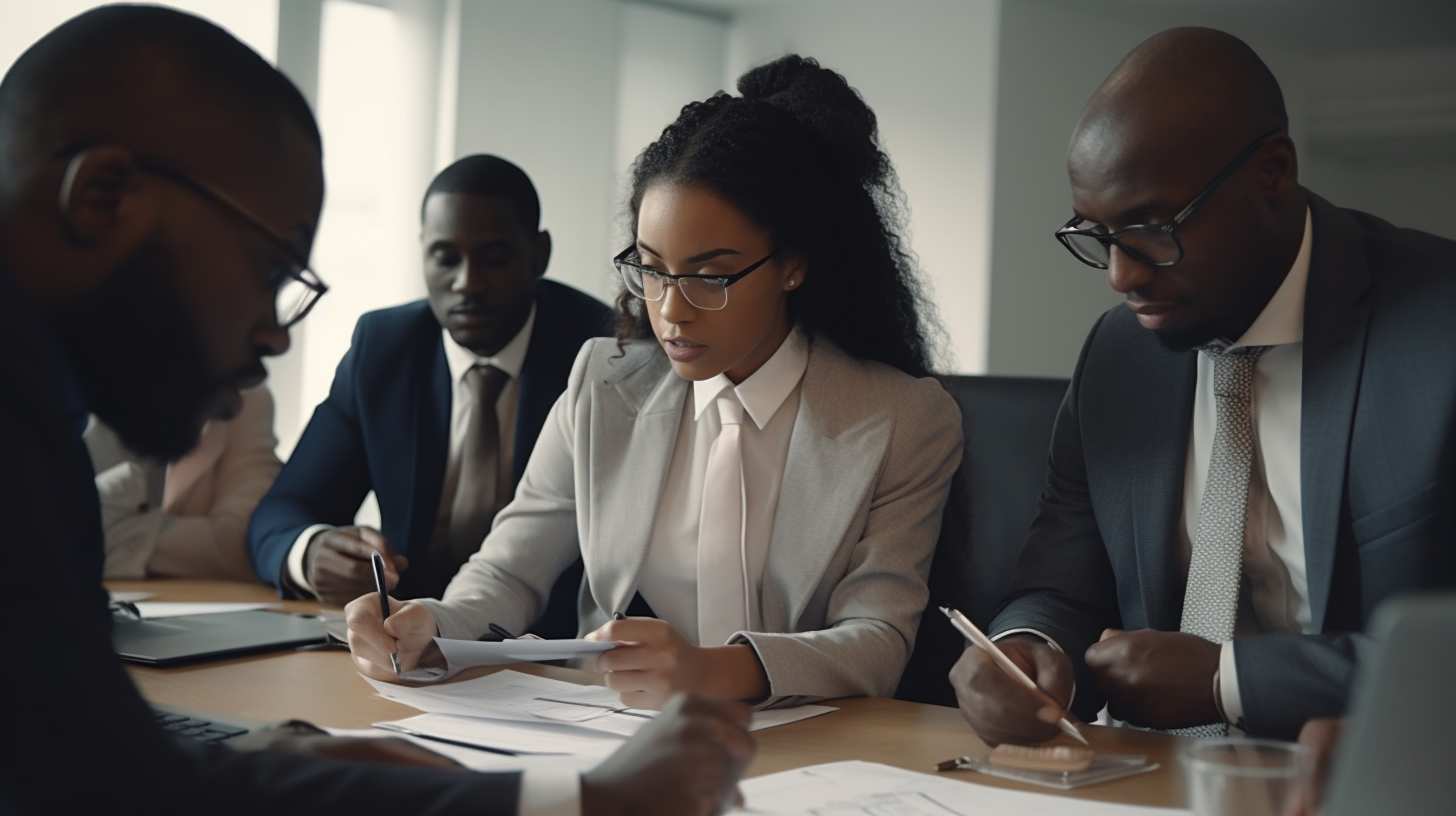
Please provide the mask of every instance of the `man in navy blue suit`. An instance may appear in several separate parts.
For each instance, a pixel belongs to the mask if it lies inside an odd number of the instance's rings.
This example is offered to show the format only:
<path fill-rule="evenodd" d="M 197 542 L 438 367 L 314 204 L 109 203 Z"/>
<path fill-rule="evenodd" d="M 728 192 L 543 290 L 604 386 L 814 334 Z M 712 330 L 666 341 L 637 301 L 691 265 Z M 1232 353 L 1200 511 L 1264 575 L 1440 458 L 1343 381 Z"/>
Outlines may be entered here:
<path fill-rule="evenodd" d="M 602 303 L 565 285 L 542 279 L 551 253 L 551 234 L 539 228 L 540 206 L 533 184 L 519 167 L 497 156 L 479 155 L 463 158 L 440 173 L 427 190 L 422 207 L 423 264 L 429 299 L 363 315 L 328 397 L 316 410 L 284 470 L 254 513 L 247 540 L 258 575 L 287 594 L 310 594 L 338 606 L 374 589 L 368 557 L 376 549 L 387 558 L 387 580 L 395 598 L 438 597 L 465 559 L 479 547 L 496 512 L 510 499 L 550 408 L 564 388 L 575 355 L 586 339 L 611 333 L 612 312 Z M 544 636 L 571 637 L 576 631 L 575 600 L 581 573 L 579 564 L 560 579 L 536 631 Z M 381 507 L 382 530 L 352 525 L 358 507 L 372 489 Z"/>

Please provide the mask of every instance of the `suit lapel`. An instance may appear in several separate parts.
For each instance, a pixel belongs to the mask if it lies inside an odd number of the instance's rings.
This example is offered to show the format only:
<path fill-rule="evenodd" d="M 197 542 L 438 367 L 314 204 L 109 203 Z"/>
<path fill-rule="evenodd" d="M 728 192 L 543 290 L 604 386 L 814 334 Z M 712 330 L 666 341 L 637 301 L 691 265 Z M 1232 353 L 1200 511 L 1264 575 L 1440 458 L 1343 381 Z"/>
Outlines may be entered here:
<path fill-rule="evenodd" d="M 584 385 L 592 390 L 589 437 L 595 450 L 590 458 L 587 540 L 582 547 L 587 576 L 593 576 L 590 592 L 600 608 L 609 612 L 625 612 L 632 597 L 647 549 L 677 437 L 690 384 L 672 371 L 669 361 L 654 344 L 634 344 L 616 361 L 622 371 Z"/>
<path fill-rule="evenodd" d="M 1189 440 L 1197 378 L 1197 353 L 1178 353 L 1161 348 L 1150 332 L 1138 326 L 1139 340 L 1156 346 L 1156 353 L 1145 354 L 1136 377 L 1139 384 L 1122 392 L 1126 398 L 1118 408 L 1134 435 L 1120 438 L 1144 440 L 1138 445 L 1137 470 L 1129 483 L 1136 562 L 1141 585 L 1152 590 L 1142 593 L 1143 616 L 1148 627 L 1167 630 L 1178 630 L 1187 577 L 1180 569 L 1177 556 Z"/>
<path fill-rule="evenodd" d="M 414 386 L 406 392 L 398 413 L 404 423 L 400 428 L 412 430 L 408 460 L 414 468 L 395 477 L 406 481 L 398 487 L 401 494 L 412 495 L 404 528 L 412 545 L 408 548 L 410 557 L 419 558 L 428 551 L 440 505 L 448 447 L 452 394 L 450 374 L 443 347 L 443 334 L 430 312 L 428 340 L 422 337 Z"/>
<path fill-rule="evenodd" d="M 797 623 L 845 538 L 863 523 L 891 434 L 882 411 L 866 412 L 870 402 L 855 399 L 849 385 L 860 381 L 844 353 L 820 336 L 811 345 L 764 569 L 760 599 L 764 627 L 771 631 L 797 631 Z"/>
<path fill-rule="evenodd" d="M 1352 424 L 1363 363 L 1371 304 L 1361 298 L 1370 284 L 1363 244 L 1350 217 L 1325 201 L 1309 193 L 1313 234 L 1311 263 L 1305 303 L 1301 432 L 1301 494 L 1309 600 L 1314 631 L 1322 631 L 1330 595 Z"/>
<path fill-rule="evenodd" d="M 1109 347 L 1087 358 L 1078 394 L 1084 427 L 1113 429 L 1084 439 L 1088 478 L 1108 554 L 1118 572 L 1135 568 L 1140 593 L 1120 593 L 1124 625 L 1177 630 L 1187 573 L 1178 573 L 1178 539 L 1196 375 L 1196 353 L 1171 351 L 1160 345 L 1153 333 L 1139 326 L 1131 311 L 1120 307 L 1105 318 Z M 1130 539 L 1132 551 L 1124 549 Z"/>

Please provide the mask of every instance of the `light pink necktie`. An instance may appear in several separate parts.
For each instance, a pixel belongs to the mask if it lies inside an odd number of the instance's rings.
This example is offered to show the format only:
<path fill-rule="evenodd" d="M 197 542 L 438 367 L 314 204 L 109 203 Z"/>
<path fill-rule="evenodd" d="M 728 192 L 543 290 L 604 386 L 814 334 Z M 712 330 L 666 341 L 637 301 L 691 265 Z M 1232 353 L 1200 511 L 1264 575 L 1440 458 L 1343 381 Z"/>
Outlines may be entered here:
<path fill-rule="evenodd" d="M 697 567 L 698 585 L 698 641 L 701 646 L 723 646 L 733 634 L 747 628 L 747 614 L 744 569 L 744 544 L 745 510 L 741 432 L 744 411 L 735 394 L 730 390 L 715 400 L 723 426 L 709 453 L 704 483 L 699 529 Z"/>

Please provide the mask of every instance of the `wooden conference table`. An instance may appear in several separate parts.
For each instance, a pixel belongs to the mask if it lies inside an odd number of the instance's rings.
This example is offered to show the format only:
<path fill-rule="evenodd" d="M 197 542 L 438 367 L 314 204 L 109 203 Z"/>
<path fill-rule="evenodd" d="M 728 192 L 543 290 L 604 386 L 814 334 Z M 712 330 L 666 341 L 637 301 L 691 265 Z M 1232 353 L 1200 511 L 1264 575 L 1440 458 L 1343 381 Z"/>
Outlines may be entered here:
<path fill-rule="evenodd" d="M 356 673 L 348 654 L 342 651 L 285 651 L 170 668 L 128 667 L 142 695 L 155 703 L 269 721 L 297 718 L 330 727 L 365 728 L 374 722 L 404 718 L 418 713 L 412 708 L 380 698 Z M 941 761 L 961 755 L 985 755 L 989 750 L 963 721 L 957 709 L 881 698 L 847 698 L 828 702 L 840 711 L 755 733 L 759 751 L 747 775 L 754 776 L 821 763 L 857 759 L 925 772 Z M 1110 753 L 1145 754 L 1163 767 L 1153 772 L 1063 793 L 966 771 L 952 772 L 949 776 L 989 785 L 1096 800 L 1157 806 L 1186 806 L 1177 754 L 1183 737 L 1087 725 L 1082 730 L 1097 751 Z M 149 591 L 156 601 L 278 602 L 275 592 L 266 586 L 216 581 L 154 580 L 107 582 L 112 591 Z M 510 668 L 543 676 L 582 683 L 598 681 L 590 672 L 533 664 L 520 664 Z M 314 602 L 283 602 L 287 612 L 316 613 L 320 607 Z M 476 677 L 497 669 L 475 669 L 462 673 L 462 678 Z"/>

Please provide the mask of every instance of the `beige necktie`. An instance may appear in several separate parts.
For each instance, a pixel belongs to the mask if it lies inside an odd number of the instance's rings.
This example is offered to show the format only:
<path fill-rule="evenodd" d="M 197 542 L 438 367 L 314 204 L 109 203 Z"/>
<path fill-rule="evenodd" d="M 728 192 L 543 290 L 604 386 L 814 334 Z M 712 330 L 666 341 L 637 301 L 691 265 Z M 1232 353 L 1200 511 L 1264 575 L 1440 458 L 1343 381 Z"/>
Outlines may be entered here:
<path fill-rule="evenodd" d="M 503 472 L 496 403 L 510 376 L 497 367 L 477 365 L 464 374 L 466 391 L 472 398 L 460 454 L 459 471 L 449 517 L 449 538 L 452 563 L 459 565 L 479 548 L 497 511 L 506 503 L 509 495 L 510 476 Z"/>
<path fill-rule="evenodd" d="M 1216 423 L 1209 465 L 1194 534 L 1180 630 L 1219 644 L 1233 639 L 1239 597 L 1248 495 L 1253 457 L 1255 429 L 1251 409 L 1253 379 L 1257 360 L 1267 347 L 1247 347 L 1229 350 L 1211 346 L 1199 349 L 1213 361 Z M 1200 737 L 1223 736 L 1229 731 L 1224 722 L 1173 730 L 1177 734 Z M 1236 678 L 1224 678 L 1224 682 L 1236 682 Z"/>
<path fill-rule="evenodd" d="M 746 505 L 744 492 L 741 432 L 744 411 L 733 391 L 727 390 L 715 400 L 723 428 L 710 449 L 704 482 L 698 539 L 697 573 L 698 581 L 698 643 L 702 646 L 723 646 L 733 634 L 747 628 L 744 538 Z"/>

